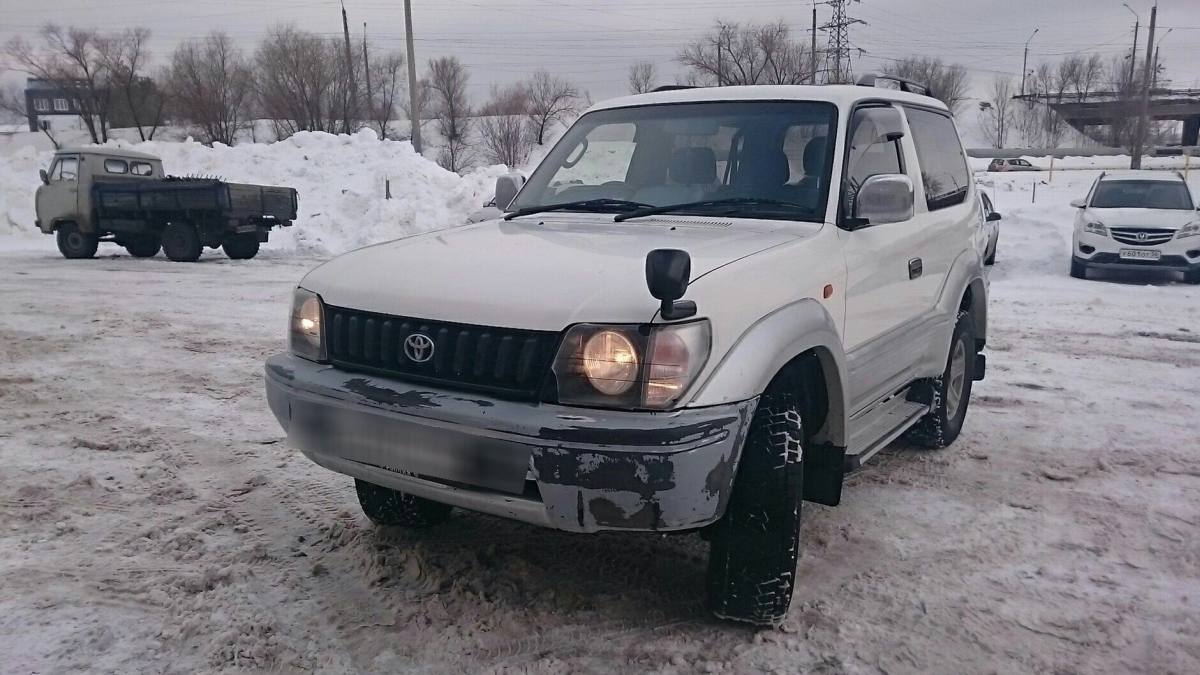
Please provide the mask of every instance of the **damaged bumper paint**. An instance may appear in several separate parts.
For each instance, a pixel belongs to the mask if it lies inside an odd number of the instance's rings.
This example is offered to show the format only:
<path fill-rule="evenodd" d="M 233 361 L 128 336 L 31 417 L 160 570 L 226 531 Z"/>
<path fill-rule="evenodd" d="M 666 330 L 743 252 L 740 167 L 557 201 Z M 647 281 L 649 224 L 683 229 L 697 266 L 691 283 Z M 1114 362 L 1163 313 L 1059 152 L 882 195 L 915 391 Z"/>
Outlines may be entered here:
<path fill-rule="evenodd" d="M 422 497 L 473 510 L 568 531 L 631 530 L 671 531 L 696 528 L 712 523 L 723 514 L 731 490 L 741 447 L 757 400 L 717 406 L 656 413 L 585 409 L 493 399 L 340 370 L 287 355 L 276 355 L 266 362 L 266 387 L 270 406 L 294 446 L 315 462 L 331 470 Z"/>

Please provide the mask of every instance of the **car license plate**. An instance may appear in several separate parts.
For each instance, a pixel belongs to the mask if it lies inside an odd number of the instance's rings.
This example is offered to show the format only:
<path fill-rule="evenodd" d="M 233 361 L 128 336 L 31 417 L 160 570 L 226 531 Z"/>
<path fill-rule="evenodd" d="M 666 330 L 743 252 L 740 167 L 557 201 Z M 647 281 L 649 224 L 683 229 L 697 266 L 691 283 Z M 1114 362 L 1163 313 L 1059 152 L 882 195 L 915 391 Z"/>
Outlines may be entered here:
<path fill-rule="evenodd" d="M 1118 252 L 1121 259 L 1138 260 L 1145 260 L 1156 261 L 1161 258 L 1161 251 L 1155 250 L 1122 249 Z"/>

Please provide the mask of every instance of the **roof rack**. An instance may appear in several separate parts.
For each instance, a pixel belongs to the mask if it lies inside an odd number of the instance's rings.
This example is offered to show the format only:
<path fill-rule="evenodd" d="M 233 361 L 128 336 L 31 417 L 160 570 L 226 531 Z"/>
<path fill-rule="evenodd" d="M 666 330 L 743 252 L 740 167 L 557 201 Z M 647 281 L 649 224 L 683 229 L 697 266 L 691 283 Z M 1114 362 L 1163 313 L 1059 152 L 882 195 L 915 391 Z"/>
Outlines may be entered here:
<path fill-rule="evenodd" d="M 896 76 L 890 75 L 864 74 L 857 80 L 856 85 L 861 86 L 882 88 L 902 91 L 925 96 L 934 97 L 933 92 L 929 86 Z"/>
<path fill-rule="evenodd" d="M 674 84 L 670 85 L 664 85 L 653 88 L 652 93 L 663 92 L 701 88 L 701 87 L 694 85 L 687 85 Z"/>

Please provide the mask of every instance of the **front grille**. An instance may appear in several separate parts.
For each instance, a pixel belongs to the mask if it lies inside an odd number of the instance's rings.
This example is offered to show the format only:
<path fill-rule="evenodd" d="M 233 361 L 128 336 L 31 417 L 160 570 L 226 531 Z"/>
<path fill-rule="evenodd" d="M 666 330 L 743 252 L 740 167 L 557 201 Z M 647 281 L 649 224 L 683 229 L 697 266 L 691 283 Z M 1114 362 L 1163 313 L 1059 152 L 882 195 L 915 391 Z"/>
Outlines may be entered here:
<path fill-rule="evenodd" d="M 1160 245 L 1172 239 L 1175 234 L 1174 230 L 1160 228 L 1127 227 L 1123 228 L 1110 228 L 1110 232 L 1114 240 L 1126 244 L 1142 246 L 1151 246 Z"/>
<path fill-rule="evenodd" d="M 427 382 L 455 389 L 488 392 L 502 397 L 529 400 L 536 399 L 557 347 L 559 333 L 471 325 L 387 315 L 328 306 L 324 309 L 330 361 L 339 368 L 369 372 L 408 381 Z M 405 343 L 409 336 L 424 335 L 432 341 L 433 349 L 426 362 L 417 362 L 406 353 Z"/>

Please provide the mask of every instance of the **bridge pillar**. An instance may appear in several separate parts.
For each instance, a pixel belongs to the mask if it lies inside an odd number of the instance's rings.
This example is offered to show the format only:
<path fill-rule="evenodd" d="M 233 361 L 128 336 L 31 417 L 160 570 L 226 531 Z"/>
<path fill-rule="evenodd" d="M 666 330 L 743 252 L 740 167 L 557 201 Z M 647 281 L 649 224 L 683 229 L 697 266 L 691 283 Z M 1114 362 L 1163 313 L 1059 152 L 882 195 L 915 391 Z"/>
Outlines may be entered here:
<path fill-rule="evenodd" d="M 1182 138 L 1182 144 L 1185 146 L 1193 146 L 1200 145 L 1200 117 L 1192 117 L 1184 120 Z"/>

